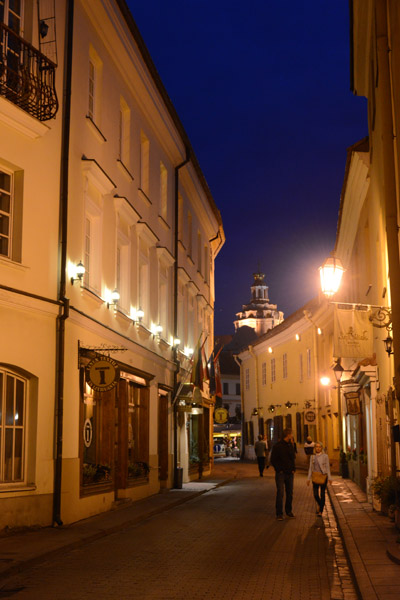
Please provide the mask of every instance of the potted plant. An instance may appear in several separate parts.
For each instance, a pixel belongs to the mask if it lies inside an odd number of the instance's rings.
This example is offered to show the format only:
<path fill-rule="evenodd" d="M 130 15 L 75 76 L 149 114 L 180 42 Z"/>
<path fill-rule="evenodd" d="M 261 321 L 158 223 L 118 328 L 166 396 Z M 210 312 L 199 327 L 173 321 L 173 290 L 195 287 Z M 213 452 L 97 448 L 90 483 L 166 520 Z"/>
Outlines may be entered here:
<path fill-rule="evenodd" d="M 145 462 L 139 461 L 141 462 L 129 462 L 128 465 L 128 477 L 130 478 L 134 478 L 147 477 L 150 471 L 150 469 L 147 463 Z"/>
<path fill-rule="evenodd" d="M 395 511 L 400 509 L 400 478 L 392 476 L 378 476 L 373 478 L 371 484 L 371 488 L 374 498 L 377 498 L 381 504 L 380 510 L 388 514 L 390 506 L 394 505 Z"/>
<path fill-rule="evenodd" d="M 97 483 L 101 483 L 107 481 L 111 479 L 111 467 L 108 465 L 96 464 L 88 463 L 84 463 L 83 466 L 82 480 L 84 485 L 88 485 Z"/>

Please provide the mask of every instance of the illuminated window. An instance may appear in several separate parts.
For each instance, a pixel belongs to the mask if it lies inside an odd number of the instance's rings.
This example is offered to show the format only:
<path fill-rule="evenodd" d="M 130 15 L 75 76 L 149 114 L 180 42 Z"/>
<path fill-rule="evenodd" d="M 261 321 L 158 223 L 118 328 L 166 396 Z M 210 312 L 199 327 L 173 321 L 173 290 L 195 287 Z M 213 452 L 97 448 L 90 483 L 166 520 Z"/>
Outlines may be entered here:
<path fill-rule="evenodd" d="M 287 379 L 288 375 L 288 370 L 287 357 L 287 353 L 284 353 L 282 359 L 283 375 L 283 379 Z"/>
<path fill-rule="evenodd" d="M 276 380 L 276 367 L 275 358 L 272 358 L 271 361 L 271 382 L 275 382 Z"/>
<path fill-rule="evenodd" d="M 24 460 L 25 450 L 26 396 L 27 381 L 23 378 L 7 370 L 0 369 L 0 438 L 1 442 L 0 447 L 0 483 L 24 481 L 25 468 Z"/>
<path fill-rule="evenodd" d="M 262 365 L 262 385 L 264 386 L 266 385 L 267 377 L 267 373 L 266 362 L 263 362 Z"/>

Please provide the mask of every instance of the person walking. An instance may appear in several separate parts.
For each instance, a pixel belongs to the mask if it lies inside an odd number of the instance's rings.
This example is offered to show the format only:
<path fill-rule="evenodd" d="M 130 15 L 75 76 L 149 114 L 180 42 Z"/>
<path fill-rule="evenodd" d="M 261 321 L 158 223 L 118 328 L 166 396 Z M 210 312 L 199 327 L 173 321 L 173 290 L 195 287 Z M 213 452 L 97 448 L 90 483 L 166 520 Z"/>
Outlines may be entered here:
<path fill-rule="evenodd" d="M 263 473 L 265 468 L 265 464 L 267 449 L 266 443 L 263 439 L 263 435 L 258 435 L 258 441 L 255 443 L 254 447 L 258 465 L 259 473 L 260 477 L 263 477 Z"/>
<path fill-rule="evenodd" d="M 310 458 L 312 454 L 313 456 L 315 444 L 311 437 L 312 436 L 307 436 L 306 440 L 304 444 L 304 452 L 308 459 L 308 466 L 310 463 Z"/>
<path fill-rule="evenodd" d="M 283 512 L 283 497 L 285 492 L 285 513 L 290 519 L 295 517 L 292 511 L 293 489 L 295 466 L 295 456 L 294 447 L 292 443 L 292 429 L 287 428 L 283 430 L 282 439 L 273 446 L 271 454 L 270 461 L 275 470 L 276 494 L 276 517 L 279 521 L 284 519 Z"/>
<path fill-rule="evenodd" d="M 310 457 L 310 461 L 308 473 L 307 485 L 309 486 L 311 480 L 313 485 L 313 494 L 318 507 L 316 512 L 317 516 L 321 516 L 325 505 L 325 494 L 328 481 L 332 483 L 330 468 L 329 457 L 323 450 L 323 446 L 321 442 L 315 442 L 315 454 Z"/>

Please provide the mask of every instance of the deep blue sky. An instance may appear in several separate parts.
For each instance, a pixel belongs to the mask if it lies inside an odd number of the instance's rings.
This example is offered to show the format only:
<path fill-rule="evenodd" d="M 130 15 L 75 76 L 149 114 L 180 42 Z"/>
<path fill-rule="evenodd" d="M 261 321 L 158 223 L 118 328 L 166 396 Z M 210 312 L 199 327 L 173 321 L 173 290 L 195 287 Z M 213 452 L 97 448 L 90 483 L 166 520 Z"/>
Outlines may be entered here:
<path fill-rule="evenodd" d="M 346 158 L 346 148 L 367 134 L 366 100 L 354 97 L 350 91 L 349 1 L 250 0 L 246 2 L 213 0 L 127 0 L 133 15 L 160 75 L 187 132 L 223 219 L 226 241 L 216 261 L 216 295 L 215 334 L 232 333 L 235 314 L 250 298 L 250 285 L 259 260 L 269 288 L 269 297 L 287 317 L 318 292 L 318 267 L 334 247 L 340 195 Z"/>

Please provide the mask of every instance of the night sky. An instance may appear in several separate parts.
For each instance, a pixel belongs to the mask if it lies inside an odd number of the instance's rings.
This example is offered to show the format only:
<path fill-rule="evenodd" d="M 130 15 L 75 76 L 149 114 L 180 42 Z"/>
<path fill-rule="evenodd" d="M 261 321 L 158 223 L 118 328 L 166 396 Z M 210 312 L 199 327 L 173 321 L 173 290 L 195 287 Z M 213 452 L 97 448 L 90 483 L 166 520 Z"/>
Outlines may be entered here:
<path fill-rule="evenodd" d="M 214 0 L 128 0 L 128 4 L 165 86 L 184 125 L 223 219 L 226 241 L 216 261 L 215 334 L 233 333 L 235 314 L 249 300 L 253 274 L 260 264 L 269 288 L 269 297 L 287 317 L 318 293 L 318 268 L 334 247 L 339 203 L 346 158 L 346 148 L 367 135 L 367 107 L 365 99 L 353 96 L 350 90 L 349 0 L 309 0 L 303 3 L 296 0 L 250 0 L 246 2 Z"/>

